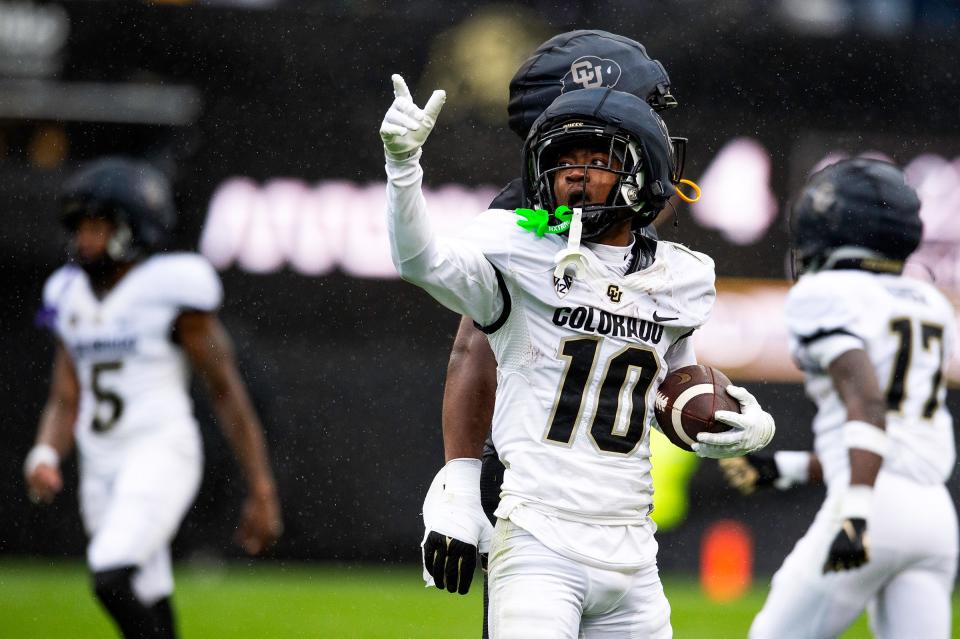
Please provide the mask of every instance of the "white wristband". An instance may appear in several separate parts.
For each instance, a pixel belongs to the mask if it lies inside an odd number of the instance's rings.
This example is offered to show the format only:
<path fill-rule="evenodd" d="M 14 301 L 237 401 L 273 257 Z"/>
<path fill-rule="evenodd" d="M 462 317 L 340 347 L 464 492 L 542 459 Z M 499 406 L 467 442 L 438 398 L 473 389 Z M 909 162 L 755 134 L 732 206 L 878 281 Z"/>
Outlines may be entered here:
<path fill-rule="evenodd" d="M 861 484 L 856 484 L 848 487 L 841 501 L 841 517 L 845 519 L 856 518 L 867 519 L 872 509 L 873 493 L 873 487 Z"/>
<path fill-rule="evenodd" d="M 444 491 L 480 495 L 480 486 L 481 460 L 474 458 L 458 458 L 449 461 L 443 468 L 444 475 L 443 484 Z"/>
<path fill-rule="evenodd" d="M 418 161 L 422 155 L 422 148 L 419 147 L 413 150 L 395 154 L 384 148 L 385 159 L 389 162 L 399 164 L 407 162 L 415 157 Z"/>
<path fill-rule="evenodd" d="M 36 468 L 41 464 L 45 464 L 57 468 L 59 467 L 60 457 L 56 450 L 48 444 L 42 443 L 35 445 L 30 451 L 25 459 L 23 468 L 25 476 L 31 475 Z"/>
<path fill-rule="evenodd" d="M 884 429 L 868 422 L 852 420 L 847 422 L 842 426 L 845 445 L 849 449 L 859 449 L 871 452 L 883 457 L 887 454 L 889 443 L 887 435 Z"/>
<path fill-rule="evenodd" d="M 809 467 L 812 454 L 807 451 L 776 451 L 773 456 L 780 477 L 774 481 L 774 486 L 781 490 L 785 490 L 796 484 L 805 484 L 809 482 Z"/>

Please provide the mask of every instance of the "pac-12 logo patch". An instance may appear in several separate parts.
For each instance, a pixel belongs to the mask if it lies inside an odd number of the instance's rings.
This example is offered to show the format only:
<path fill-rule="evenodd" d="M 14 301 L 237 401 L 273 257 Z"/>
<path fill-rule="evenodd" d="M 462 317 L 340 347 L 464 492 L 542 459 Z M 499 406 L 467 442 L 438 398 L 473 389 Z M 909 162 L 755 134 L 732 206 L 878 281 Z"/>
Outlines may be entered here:
<path fill-rule="evenodd" d="M 564 274 L 562 278 L 558 278 L 554 274 L 553 278 L 554 288 L 558 298 L 562 299 L 568 294 L 572 286 L 573 280 L 572 276 Z"/>
<path fill-rule="evenodd" d="M 620 65 L 612 59 L 603 59 L 596 56 L 582 56 L 572 63 L 569 71 L 563 76 L 561 93 L 582 88 L 615 87 L 620 79 L 622 72 Z"/>

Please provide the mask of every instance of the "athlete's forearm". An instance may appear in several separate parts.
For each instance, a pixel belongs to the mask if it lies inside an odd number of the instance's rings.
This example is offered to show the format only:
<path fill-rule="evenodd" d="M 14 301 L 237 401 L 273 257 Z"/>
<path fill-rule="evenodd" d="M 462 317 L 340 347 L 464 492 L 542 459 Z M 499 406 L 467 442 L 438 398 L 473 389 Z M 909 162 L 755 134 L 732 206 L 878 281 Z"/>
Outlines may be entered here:
<path fill-rule="evenodd" d="M 887 405 L 867 353 L 860 349 L 853 349 L 837 357 L 828 368 L 831 380 L 847 411 L 847 421 L 844 427 L 844 437 L 849 451 L 850 471 L 850 485 L 872 486 L 882 464 L 886 445 L 885 422 Z"/>
<path fill-rule="evenodd" d="M 214 399 L 214 407 L 220 427 L 228 441 L 243 471 L 250 494 L 276 493 L 275 483 L 268 457 L 263 431 L 252 404 L 238 373 L 234 371 L 230 376 L 235 378 L 222 387 Z"/>
<path fill-rule="evenodd" d="M 475 328 L 471 319 L 465 316 L 461 321 L 449 361 L 444 392 L 442 421 L 445 461 L 460 458 L 481 458 L 485 441 L 489 434 L 492 420 L 496 388 L 496 361 L 485 335 Z"/>
<path fill-rule="evenodd" d="M 77 413 L 76 407 L 69 407 L 58 402 L 48 401 L 41 414 L 37 435 L 35 443 L 48 445 L 54 448 L 62 460 L 72 452 L 74 445 L 74 425 Z"/>
<path fill-rule="evenodd" d="M 425 199 L 422 193 L 423 170 L 418 161 L 422 152 L 418 151 L 413 156 L 400 160 L 386 156 L 388 227 L 391 246 L 391 253 L 394 263 L 401 272 L 404 265 L 418 257 L 433 239 L 434 234 L 428 218 Z"/>
<path fill-rule="evenodd" d="M 58 345 L 55 355 L 49 396 L 41 414 L 35 443 L 48 445 L 54 448 L 61 459 L 69 455 L 74 447 L 74 428 L 78 413 L 79 395 L 79 385 L 71 359 L 62 345 Z"/>
<path fill-rule="evenodd" d="M 812 485 L 819 485 L 823 483 L 823 469 L 820 461 L 816 454 L 811 454 L 808 469 L 808 483 Z"/>
<path fill-rule="evenodd" d="M 185 313 L 178 318 L 177 328 L 181 342 L 194 367 L 207 385 L 217 417 L 217 422 L 228 441 L 243 471 L 251 494 L 272 494 L 275 490 L 275 484 L 268 458 L 262 427 L 236 365 L 232 344 L 224 328 L 213 314 L 205 313 Z"/>
<path fill-rule="evenodd" d="M 402 278 L 422 288 L 447 308 L 470 317 L 482 324 L 489 324 L 499 318 L 503 305 L 495 269 L 479 250 L 465 242 L 454 242 L 435 237 L 430 223 L 421 189 L 422 175 L 418 153 L 408 159 L 398 160 L 387 157 L 386 166 L 388 181 L 388 231 L 393 262 Z"/>
<path fill-rule="evenodd" d="M 691 333 L 679 339 L 679 341 L 670 346 L 665 355 L 665 359 L 668 369 L 672 371 L 682 367 L 697 364 L 697 360 L 692 338 L 692 330 Z"/>

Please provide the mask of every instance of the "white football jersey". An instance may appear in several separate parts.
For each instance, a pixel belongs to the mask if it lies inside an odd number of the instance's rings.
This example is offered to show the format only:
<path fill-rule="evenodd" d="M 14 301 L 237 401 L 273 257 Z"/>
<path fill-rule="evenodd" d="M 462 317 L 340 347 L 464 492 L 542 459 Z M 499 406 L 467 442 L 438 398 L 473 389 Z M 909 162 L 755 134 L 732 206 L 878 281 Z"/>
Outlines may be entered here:
<path fill-rule="evenodd" d="M 577 516 L 615 521 L 636 521 L 645 516 L 650 505 L 648 427 L 652 420 L 654 391 L 667 374 L 670 348 L 705 321 L 714 300 L 713 263 L 709 258 L 667 241 L 658 243 L 655 262 L 645 270 L 623 276 L 615 274 L 585 249 L 595 271 L 574 276 L 561 298 L 553 281 L 556 253 L 566 247 L 567 238 L 550 235 L 541 238 L 516 226 L 518 216 L 511 211 L 484 212 L 467 230 L 463 238 L 477 245 L 503 278 L 509 298 L 502 325 L 488 335 L 498 362 L 498 385 L 493 427 L 494 445 L 507 467 L 503 488 L 505 498 L 515 494 Z"/>
<path fill-rule="evenodd" d="M 849 482 L 849 459 L 841 428 L 846 420 L 846 409 L 826 372 L 833 359 L 852 349 L 863 349 L 873 363 L 878 381 L 887 399 L 886 429 L 891 445 L 882 468 L 925 484 L 943 483 L 951 473 L 956 459 L 951 417 L 944 404 L 946 393 L 944 371 L 956 341 L 955 313 L 949 301 L 930 284 L 910 278 L 857 270 L 833 270 L 804 275 L 787 295 L 786 316 L 791 336 L 791 349 L 796 362 L 806 374 L 806 392 L 818 407 L 813 424 L 816 453 L 821 461 L 826 482 Z"/>
<path fill-rule="evenodd" d="M 457 239 L 434 237 L 420 187 L 422 175 L 418 154 L 405 160 L 387 159 L 388 225 L 393 261 L 402 277 L 420 286 L 447 307 L 483 323 L 498 363 L 498 381 L 492 439 L 506 468 L 497 516 L 517 524 L 554 551 L 572 559 L 605 568 L 636 569 L 655 561 L 656 544 L 649 514 L 652 502 L 649 451 L 649 435 L 656 389 L 670 369 L 696 363 L 689 335 L 707 319 L 715 298 L 713 262 L 708 257 L 667 241 L 658 243 L 654 263 L 639 272 L 623 274 L 622 261 L 610 261 L 611 251 L 601 250 L 607 262 L 587 247 L 582 247 L 587 261 L 572 279 L 553 280 L 558 252 L 568 247 L 567 238 L 549 234 L 541 238 L 517 226 L 518 216 L 509 210 L 490 210 L 478 215 Z"/>
<path fill-rule="evenodd" d="M 498 381 L 492 437 L 506 468 L 498 517 L 510 517 L 552 546 L 551 540 L 564 546 L 560 552 L 607 566 L 642 563 L 625 548 L 619 557 L 605 544 L 590 549 L 586 539 L 558 539 L 564 526 L 553 526 L 551 518 L 610 526 L 645 523 L 653 502 L 648 443 L 656 390 L 670 369 L 696 363 L 688 336 L 707 319 L 715 297 L 713 260 L 671 242 L 658 242 L 654 263 L 644 270 L 622 276 L 615 273 L 586 248 L 589 267 L 567 282 L 554 283 L 555 255 L 567 246 L 567 238 L 549 234 L 541 239 L 519 227 L 514 212 L 494 210 L 480 215 L 462 237 L 479 248 L 501 276 L 506 292 L 501 326 L 485 327 L 498 362 Z"/>
<path fill-rule="evenodd" d="M 196 437 L 196 429 L 189 392 L 189 364 L 183 351 L 174 341 L 173 329 L 176 318 L 185 310 L 212 311 L 218 308 L 223 297 L 219 277 L 210 264 L 197 254 L 155 254 L 136 264 L 101 300 L 95 296 L 84 271 L 75 265 L 64 266 L 50 276 L 43 291 L 44 309 L 53 330 L 69 352 L 76 370 L 81 390 L 76 436 L 84 464 L 103 464 L 114 453 L 142 435 L 186 430 L 186 436 Z"/>

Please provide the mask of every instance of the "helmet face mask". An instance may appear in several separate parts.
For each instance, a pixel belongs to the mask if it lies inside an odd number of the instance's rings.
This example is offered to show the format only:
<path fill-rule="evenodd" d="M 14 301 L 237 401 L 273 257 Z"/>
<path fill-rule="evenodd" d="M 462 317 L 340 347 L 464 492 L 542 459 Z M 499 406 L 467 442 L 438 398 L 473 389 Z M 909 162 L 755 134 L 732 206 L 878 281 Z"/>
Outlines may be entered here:
<path fill-rule="evenodd" d="M 615 180 L 604 201 L 583 202 L 582 206 L 583 240 L 595 239 L 620 222 L 631 219 L 635 229 L 650 224 L 676 190 L 673 185 L 681 179 L 686 140 L 670 138 L 664 123 L 648 104 L 635 96 L 607 89 L 584 89 L 559 97 L 534 124 L 524 146 L 524 181 L 527 198 L 537 207 L 552 213 L 561 205 L 576 207 L 578 202 L 557 201 L 556 178 L 560 171 L 581 169 L 584 180 L 600 171 L 612 174 Z M 606 165 L 558 164 L 561 153 L 572 149 L 601 150 L 606 156 Z"/>
<path fill-rule="evenodd" d="M 643 211 L 645 203 L 640 200 L 644 179 L 642 171 L 642 155 L 636 142 L 621 133 L 606 133 L 600 125 L 574 121 L 544 135 L 531 157 L 536 192 L 535 199 L 541 208 L 553 212 L 562 204 L 582 208 L 583 238 L 588 239 L 603 232 L 617 221 Z M 559 202 L 555 186 L 559 173 L 579 169 L 582 173 L 584 183 L 597 178 L 600 172 L 612 174 L 613 182 L 603 202 Z M 576 149 L 587 149 L 605 153 L 606 165 L 558 163 L 563 154 Z M 583 199 L 589 197 L 584 190 Z"/>
<path fill-rule="evenodd" d="M 61 219 L 63 226 L 71 233 L 75 233 L 82 220 L 92 218 L 106 220 L 113 226 L 114 230 L 108 243 L 108 250 L 110 257 L 118 261 L 128 261 L 128 256 L 124 253 L 130 253 L 129 259 L 135 258 L 138 251 L 133 245 L 133 234 L 127 221 L 128 217 L 126 213 L 110 202 L 73 200 L 64 203 Z"/>
<path fill-rule="evenodd" d="M 106 218 L 115 228 L 107 244 L 104 259 L 114 263 L 135 261 L 144 255 L 162 249 L 175 222 L 175 211 L 168 182 L 161 173 L 146 163 L 120 158 L 104 158 L 88 165 L 66 180 L 61 192 L 61 223 L 72 234 L 84 218 Z"/>

